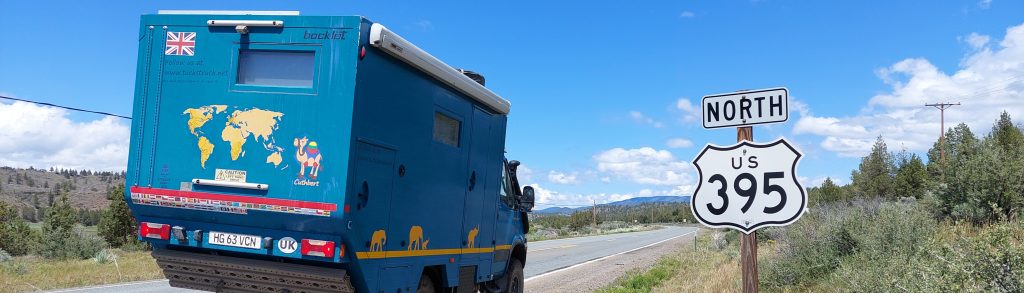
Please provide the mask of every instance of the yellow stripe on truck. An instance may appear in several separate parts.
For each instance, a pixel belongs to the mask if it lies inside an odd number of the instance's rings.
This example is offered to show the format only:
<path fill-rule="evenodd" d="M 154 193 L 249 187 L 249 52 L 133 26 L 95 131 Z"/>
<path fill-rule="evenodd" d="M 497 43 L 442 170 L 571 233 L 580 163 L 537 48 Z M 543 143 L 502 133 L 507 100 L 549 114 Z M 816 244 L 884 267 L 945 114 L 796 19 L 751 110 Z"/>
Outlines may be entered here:
<path fill-rule="evenodd" d="M 356 257 L 359 259 L 379 259 L 384 258 L 407 257 L 427 256 L 448 255 L 473 254 L 476 253 L 492 253 L 497 250 L 508 250 L 513 247 L 510 245 L 500 245 L 493 247 L 473 248 L 451 249 L 436 249 L 414 250 L 375 251 L 371 252 L 356 252 Z"/>

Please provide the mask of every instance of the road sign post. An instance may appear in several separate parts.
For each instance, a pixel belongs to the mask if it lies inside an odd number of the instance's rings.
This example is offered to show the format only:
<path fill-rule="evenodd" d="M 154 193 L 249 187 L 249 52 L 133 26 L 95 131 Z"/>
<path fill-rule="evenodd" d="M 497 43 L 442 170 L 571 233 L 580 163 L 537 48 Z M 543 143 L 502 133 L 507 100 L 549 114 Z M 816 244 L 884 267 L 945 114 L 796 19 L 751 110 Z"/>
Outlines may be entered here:
<path fill-rule="evenodd" d="M 742 286 L 744 292 L 758 292 L 758 286 L 756 230 L 763 227 L 788 225 L 796 220 L 804 213 L 807 201 L 806 192 L 797 180 L 796 167 L 802 154 L 783 138 L 764 144 L 754 142 L 752 125 L 784 122 L 788 120 L 788 90 L 784 88 L 765 89 L 706 96 L 702 99 L 702 124 L 706 129 L 729 127 L 737 127 L 737 144 L 729 146 L 706 145 L 692 162 L 699 174 L 700 181 L 691 199 L 691 210 L 699 222 L 713 228 L 730 228 L 742 231 L 741 242 Z"/>
<path fill-rule="evenodd" d="M 741 234 L 740 247 L 741 254 L 742 286 L 743 293 L 754 293 L 758 292 L 758 285 L 759 281 L 758 277 L 757 260 L 757 249 L 756 230 L 748 234 Z M 753 131 L 752 126 L 746 126 L 742 127 L 737 127 L 737 143 L 742 143 L 744 140 L 753 142 Z"/>

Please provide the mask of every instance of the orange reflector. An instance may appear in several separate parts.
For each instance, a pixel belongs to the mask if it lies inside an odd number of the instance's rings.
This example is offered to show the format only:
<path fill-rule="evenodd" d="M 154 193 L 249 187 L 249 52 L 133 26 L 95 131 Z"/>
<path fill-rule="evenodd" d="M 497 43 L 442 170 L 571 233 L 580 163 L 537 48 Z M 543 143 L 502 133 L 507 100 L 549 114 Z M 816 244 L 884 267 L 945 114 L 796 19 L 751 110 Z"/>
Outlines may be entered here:
<path fill-rule="evenodd" d="M 154 223 L 144 222 L 139 223 L 139 235 L 148 238 L 167 240 L 169 239 L 170 229 L 170 225 Z"/>
<path fill-rule="evenodd" d="M 301 250 L 302 255 L 314 256 L 323 257 L 334 257 L 334 242 L 332 241 L 315 240 L 309 239 L 302 239 Z"/>

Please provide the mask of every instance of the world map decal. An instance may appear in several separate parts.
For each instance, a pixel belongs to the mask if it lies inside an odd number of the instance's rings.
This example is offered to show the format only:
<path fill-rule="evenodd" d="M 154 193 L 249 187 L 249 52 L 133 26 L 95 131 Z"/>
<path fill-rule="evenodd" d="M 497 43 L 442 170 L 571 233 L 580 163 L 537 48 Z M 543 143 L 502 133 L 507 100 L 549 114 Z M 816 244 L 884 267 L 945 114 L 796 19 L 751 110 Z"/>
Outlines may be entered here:
<path fill-rule="evenodd" d="M 216 118 L 224 119 L 224 127 L 220 129 L 220 141 L 227 143 L 231 160 L 235 161 L 247 154 L 242 147 L 251 140 L 261 145 L 262 148 L 268 152 L 265 158 L 265 162 L 272 165 L 276 168 L 281 166 L 283 148 L 277 145 L 274 135 L 284 114 L 282 113 L 255 108 L 239 109 L 227 114 L 228 105 L 208 105 L 195 108 L 186 109 L 182 114 L 188 117 L 187 124 L 188 131 L 197 138 L 196 145 L 200 153 L 199 160 L 201 167 L 206 168 L 206 163 L 218 145 L 214 141 L 207 137 L 208 123 Z M 214 129 L 212 133 L 216 133 L 217 129 Z"/>

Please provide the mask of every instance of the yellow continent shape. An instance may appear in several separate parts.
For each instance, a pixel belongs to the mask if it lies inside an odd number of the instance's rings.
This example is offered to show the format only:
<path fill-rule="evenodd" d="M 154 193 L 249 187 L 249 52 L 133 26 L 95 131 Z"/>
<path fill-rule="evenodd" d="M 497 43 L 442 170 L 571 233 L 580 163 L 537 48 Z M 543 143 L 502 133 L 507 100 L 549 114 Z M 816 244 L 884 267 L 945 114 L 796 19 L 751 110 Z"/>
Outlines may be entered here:
<path fill-rule="evenodd" d="M 212 119 L 214 113 L 220 114 L 227 109 L 227 105 L 210 105 L 197 108 L 190 108 L 185 110 L 182 115 L 189 114 L 189 119 L 187 123 L 190 132 L 194 135 L 199 136 L 196 130 Z"/>
<path fill-rule="evenodd" d="M 282 157 L 280 152 L 272 152 L 266 159 L 266 163 L 272 163 L 276 167 L 280 165 L 282 161 Z"/>
<path fill-rule="evenodd" d="M 205 136 L 200 136 L 198 140 L 198 147 L 200 151 L 201 155 L 201 165 L 205 170 L 205 163 L 209 158 L 213 151 L 215 145 L 210 142 Z"/>

